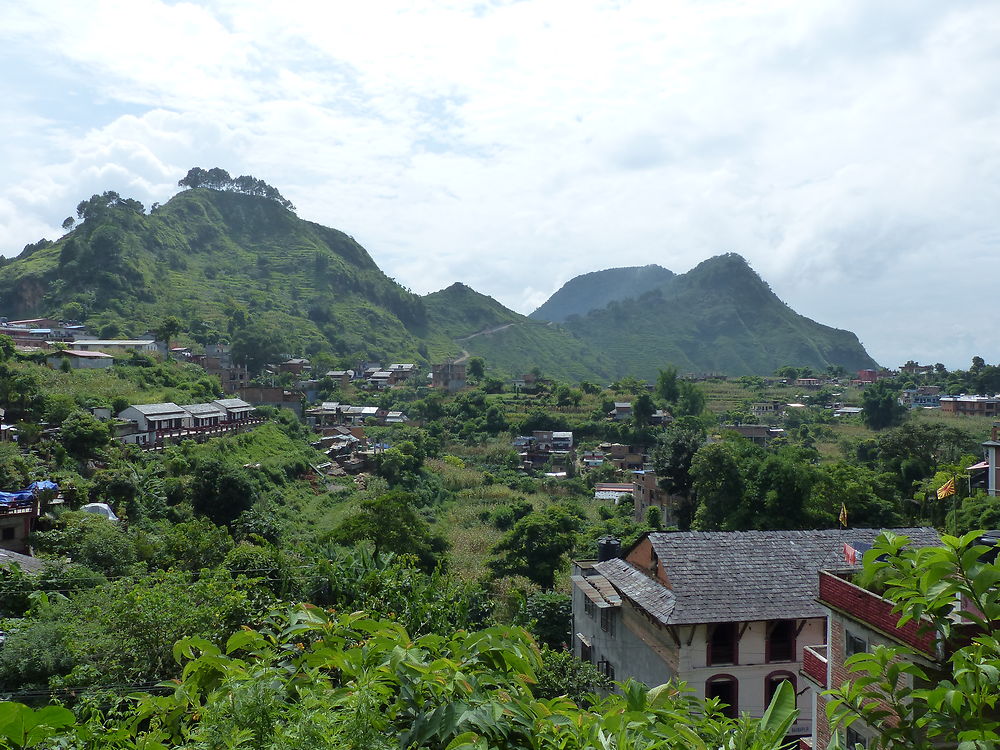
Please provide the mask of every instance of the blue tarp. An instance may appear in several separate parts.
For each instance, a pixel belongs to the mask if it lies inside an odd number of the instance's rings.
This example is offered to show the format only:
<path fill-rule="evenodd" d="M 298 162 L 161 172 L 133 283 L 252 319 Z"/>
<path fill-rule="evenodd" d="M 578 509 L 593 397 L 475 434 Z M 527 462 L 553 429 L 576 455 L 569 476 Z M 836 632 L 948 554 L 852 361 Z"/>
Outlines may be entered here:
<path fill-rule="evenodd" d="M 49 490 L 58 490 L 58 485 L 52 481 L 43 480 L 34 482 L 27 488 L 23 490 L 14 492 L 0 492 L 0 506 L 4 506 L 23 507 L 31 503 L 38 492 Z"/>

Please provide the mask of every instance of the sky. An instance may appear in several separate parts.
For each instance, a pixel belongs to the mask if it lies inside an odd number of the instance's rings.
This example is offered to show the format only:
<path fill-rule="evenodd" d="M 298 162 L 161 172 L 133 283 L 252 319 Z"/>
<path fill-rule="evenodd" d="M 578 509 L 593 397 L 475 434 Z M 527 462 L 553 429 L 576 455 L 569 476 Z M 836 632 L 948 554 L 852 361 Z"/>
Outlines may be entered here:
<path fill-rule="evenodd" d="M 167 201 L 190 166 L 215 167 L 264 179 L 296 204 L 300 217 L 345 231 L 361 242 L 385 272 L 418 294 L 460 281 L 522 313 L 529 313 L 571 277 L 598 269 L 655 263 L 679 273 L 716 254 L 740 252 L 791 308 L 822 323 L 854 331 L 879 363 L 895 367 L 909 359 L 965 368 L 974 355 L 1000 361 L 995 311 L 1000 262 L 1000 8 L 994 0 L 698 0 L 569 0 L 376 2 L 235 0 L 184 2 L 148 0 L 24 3 L 0 0 L 0 254 L 13 255 L 42 236 L 54 240 L 80 200 L 110 189 L 148 204 Z"/>

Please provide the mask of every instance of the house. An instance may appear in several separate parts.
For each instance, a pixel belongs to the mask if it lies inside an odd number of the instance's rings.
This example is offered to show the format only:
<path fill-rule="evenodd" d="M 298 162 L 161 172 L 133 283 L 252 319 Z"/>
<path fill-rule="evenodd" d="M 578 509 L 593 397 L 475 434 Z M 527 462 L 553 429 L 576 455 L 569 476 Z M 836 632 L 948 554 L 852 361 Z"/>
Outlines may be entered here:
<path fill-rule="evenodd" d="M 197 428 L 216 426 L 223 422 L 228 421 L 228 414 L 226 410 L 214 403 L 197 404 L 187 405 L 183 407 L 191 416 L 191 426 Z"/>
<path fill-rule="evenodd" d="M 853 675 L 844 663 L 852 655 L 869 651 L 876 645 L 891 646 L 901 644 L 912 647 L 918 653 L 917 662 L 926 670 L 932 669 L 945 657 L 938 644 L 943 639 L 923 622 L 911 620 L 901 626 L 892 602 L 856 584 L 857 566 L 848 564 L 859 562 L 861 554 L 870 547 L 870 539 L 845 542 L 845 563 L 818 572 L 818 604 L 823 608 L 826 619 L 826 629 L 821 644 L 805 646 L 803 657 L 802 674 L 812 689 L 814 725 L 811 740 L 807 747 L 826 748 L 832 737 L 826 712 L 827 698 L 822 695 L 823 691 L 841 686 Z M 871 739 L 877 736 L 877 731 L 858 720 L 846 732 L 847 746 L 854 747 L 856 742 L 867 748 Z M 942 542 L 933 528 L 904 531 L 914 546 L 937 546 Z M 912 677 L 903 674 L 900 680 L 908 687 L 913 688 Z"/>
<path fill-rule="evenodd" d="M 649 421 L 650 425 L 656 426 L 669 424 L 673 421 L 673 417 L 670 412 L 662 409 L 656 409 L 650 417 Z"/>
<path fill-rule="evenodd" d="M 863 412 L 863 408 L 861 407 L 841 406 L 833 410 L 833 417 L 860 416 Z"/>
<path fill-rule="evenodd" d="M 255 406 L 240 398 L 216 399 L 212 404 L 218 407 L 226 413 L 225 422 L 239 422 L 251 419 Z"/>
<path fill-rule="evenodd" d="M 619 498 L 623 496 L 627 496 L 631 498 L 633 494 L 633 485 L 630 483 L 617 483 L 599 482 L 594 484 L 594 498 L 598 500 L 609 500 L 614 501 L 616 505 Z"/>
<path fill-rule="evenodd" d="M 634 519 L 636 523 L 645 523 L 649 507 L 655 507 L 660 511 L 662 527 L 676 526 L 676 506 L 679 498 L 663 490 L 658 483 L 658 478 L 655 470 L 632 470 L 633 480 Z"/>
<path fill-rule="evenodd" d="M 998 458 L 997 449 L 1000 448 L 1000 423 L 994 423 L 992 428 L 990 440 L 986 441 L 982 445 L 986 452 L 987 457 L 986 461 L 987 465 L 986 491 L 991 496 L 997 496 L 1000 492 L 1000 463 L 998 463 Z"/>
<path fill-rule="evenodd" d="M 720 430 L 735 432 L 756 444 L 761 445 L 765 445 L 773 439 L 784 435 L 784 429 L 771 427 L 767 425 L 721 425 Z"/>
<path fill-rule="evenodd" d="M 332 370 L 326 372 L 324 377 L 333 381 L 336 386 L 342 389 L 346 388 L 354 378 L 355 374 L 353 370 Z"/>
<path fill-rule="evenodd" d="M 750 407 L 750 411 L 757 417 L 766 416 L 778 416 L 784 410 L 784 404 L 780 401 L 770 400 L 772 401 L 753 402 Z"/>
<path fill-rule="evenodd" d="M 811 531 L 690 532 L 648 533 L 620 559 L 603 543 L 599 559 L 573 562 L 573 653 L 599 667 L 603 673 L 617 680 L 632 678 L 653 687 L 673 679 L 685 681 L 698 697 L 721 699 L 732 717 L 744 712 L 760 717 L 780 683 L 788 680 L 796 690 L 800 715 L 789 734 L 798 737 L 811 736 L 812 691 L 799 684 L 804 646 L 823 642 L 826 637 L 826 611 L 816 600 L 818 571 L 843 564 L 844 544 L 859 539 L 872 541 L 880 530 L 867 529 Z M 902 529 L 916 544 L 931 543 L 938 537 L 932 529 Z"/>
<path fill-rule="evenodd" d="M 796 386 L 814 389 L 819 389 L 823 384 L 823 380 L 816 378 L 798 378 L 794 381 Z"/>
<path fill-rule="evenodd" d="M 941 390 L 940 386 L 919 386 L 916 388 L 903 390 L 899 399 L 899 403 L 904 406 L 911 409 L 924 408 L 940 408 Z"/>
<path fill-rule="evenodd" d="M 0 492 L 0 549 L 16 553 L 27 554 L 30 550 L 28 538 L 34 527 L 35 521 L 50 502 L 61 503 L 62 499 L 57 484 L 45 480 L 33 482 L 25 489 L 12 492 Z"/>
<path fill-rule="evenodd" d="M 466 386 L 466 367 L 465 363 L 450 362 L 440 364 L 436 364 L 432 365 L 431 379 L 431 387 L 444 388 L 450 392 L 454 392 L 460 390 Z"/>
<path fill-rule="evenodd" d="M 940 397 L 941 412 L 969 416 L 980 416 L 995 417 L 1000 416 L 1000 399 L 996 396 L 960 394 L 962 395 L 948 395 Z"/>
<path fill-rule="evenodd" d="M 395 363 L 389 365 L 386 369 L 390 374 L 390 385 L 396 385 L 405 382 L 419 373 L 419 369 L 416 364 L 410 363 Z"/>
<path fill-rule="evenodd" d="M 44 567 L 47 561 L 30 556 L 6 549 L 0 546 L 0 571 L 12 565 L 17 565 L 22 572 L 34 574 L 40 572 Z"/>
<path fill-rule="evenodd" d="M 369 386 L 377 390 L 382 390 L 388 388 L 392 383 L 393 374 L 386 370 L 378 370 L 366 376 L 366 380 Z"/>
<path fill-rule="evenodd" d="M 134 351 L 151 353 L 160 350 L 155 339 L 124 339 L 118 340 L 89 339 L 72 342 L 75 351 L 93 351 L 116 354 Z"/>
<path fill-rule="evenodd" d="M 614 443 L 602 443 L 598 447 L 604 453 L 606 461 L 610 461 L 616 468 L 626 470 L 642 469 L 648 460 L 648 456 L 645 452 L 643 446 L 637 446 Z"/>
<path fill-rule="evenodd" d="M 192 426 L 191 414 L 182 407 L 172 402 L 164 403 L 131 405 L 119 413 L 117 418 L 121 420 L 135 422 L 139 433 L 152 433 L 178 430 Z"/>
<path fill-rule="evenodd" d="M 39 513 L 38 503 L 32 493 L 28 491 L 11 493 L 0 493 L 0 549 L 25 554 L 30 551 L 28 539 Z"/>
<path fill-rule="evenodd" d="M 277 387 L 246 386 L 238 390 L 239 399 L 227 399 L 227 401 L 241 401 L 249 406 L 270 406 L 278 408 L 286 408 L 292 411 L 299 417 L 303 417 L 303 400 L 304 396 L 301 392 Z"/>
<path fill-rule="evenodd" d="M 46 358 L 46 364 L 53 369 L 60 369 L 64 361 L 69 363 L 71 369 L 105 369 L 114 365 L 114 358 L 104 352 L 67 349 Z"/>
<path fill-rule="evenodd" d="M 614 402 L 613 409 L 609 412 L 608 416 L 615 421 L 623 421 L 632 418 L 633 415 L 632 402 Z"/>
<path fill-rule="evenodd" d="M 278 365 L 277 370 L 282 373 L 291 373 L 295 375 L 300 375 L 312 369 L 311 362 L 305 358 L 291 358 Z"/>
<path fill-rule="evenodd" d="M 207 345 L 205 354 L 191 354 L 188 360 L 203 367 L 210 376 L 218 377 L 223 391 L 227 394 L 233 394 L 238 393 L 239 389 L 248 386 L 250 378 L 248 368 L 244 365 L 238 365 L 232 360 L 230 347 L 226 344 L 217 343 Z"/>

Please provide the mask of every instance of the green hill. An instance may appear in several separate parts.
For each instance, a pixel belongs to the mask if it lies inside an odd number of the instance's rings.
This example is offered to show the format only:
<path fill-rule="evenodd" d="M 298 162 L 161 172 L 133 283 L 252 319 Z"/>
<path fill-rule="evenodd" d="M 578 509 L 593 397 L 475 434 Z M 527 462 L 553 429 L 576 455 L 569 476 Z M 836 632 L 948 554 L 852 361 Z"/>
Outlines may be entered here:
<path fill-rule="evenodd" d="M 770 373 L 786 363 L 823 370 L 829 365 L 841 365 L 850 370 L 876 366 L 853 333 L 825 326 L 799 315 L 781 301 L 739 255 L 729 254 L 708 259 L 687 273 L 675 277 L 637 298 L 611 302 L 607 307 L 567 321 L 565 326 L 578 337 L 617 362 L 620 368 L 639 377 L 652 378 L 660 367 L 671 363 L 683 372 L 716 372 L 734 375 Z"/>
<path fill-rule="evenodd" d="M 137 335 L 172 314 L 198 339 L 226 335 L 254 361 L 284 354 L 327 352 L 343 355 L 363 354 L 369 358 L 425 359 L 428 335 L 423 301 L 386 276 L 358 243 L 344 233 L 302 220 L 272 199 L 202 188 L 183 191 L 147 215 L 138 204 L 107 193 L 85 207 L 86 221 L 55 243 L 40 243 L 0 269 L 0 309 L 11 318 L 44 315 L 82 317 L 91 327 L 106 336 Z"/>
<path fill-rule="evenodd" d="M 681 277 L 658 266 L 603 271 L 574 279 L 533 315 L 567 316 L 563 324 L 525 317 L 459 283 L 421 298 L 386 276 L 357 242 L 344 233 L 298 218 L 274 188 L 246 176 L 232 180 L 220 169 L 205 174 L 215 188 L 191 187 L 146 214 L 141 204 L 109 192 L 79 204 L 82 222 L 56 242 L 40 241 L 0 266 L 0 314 L 13 318 L 43 316 L 82 320 L 103 337 L 138 336 L 173 315 L 182 323 L 178 340 L 202 343 L 231 339 L 235 355 L 255 369 L 284 355 L 324 356 L 349 362 L 359 359 L 429 363 L 451 357 L 482 355 L 493 372 L 517 375 L 538 366 L 552 378 L 605 381 L 628 374 L 649 378 L 669 362 L 684 371 L 762 374 L 785 364 L 855 368 L 874 364 L 853 334 L 820 325 L 796 314 L 780 301 L 738 255 L 714 257 Z M 589 300 L 603 307 L 579 313 Z"/>
<path fill-rule="evenodd" d="M 615 372 L 609 360 L 561 327 L 532 319 L 509 310 L 492 298 L 479 293 L 458 282 L 445 289 L 425 296 L 424 300 L 432 330 L 443 332 L 470 356 L 483 356 L 492 370 L 518 376 L 537 366 L 548 376 L 570 380 L 594 379 L 604 381 L 614 378 Z"/>
<path fill-rule="evenodd" d="M 674 273 L 655 264 L 641 267 L 614 268 L 581 275 L 570 280 L 529 316 L 535 319 L 562 322 L 572 315 L 584 315 L 593 310 L 601 309 L 611 302 L 636 298 L 674 278 Z"/>
<path fill-rule="evenodd" d="M 344 233 L 303 220 L 274 199 L 217 189 L 196 188 L 184 191 L 146 215 L 139 203 L 108 193 L 80 204 L 84 221 L 57 242 L 38 242 L 0 268 L 0 313 L 12 318 L 42 316 L 82 319 L 94 330 L 107 337 L 140 335 L 172 315 L 181 319 L 181 338 L 205 343 L 225 336 L 233 341 L 235 356 L 244 358 L 254 368 L 282 356 L 324 353 L 350 361 L 357 358 L 427 363 L 465 354 L 484 356 L 497 373 L 520 374 L 538 365 L 550 376 L 571 379 L 608 379 L 612 368 L 564 329 L 527 318 L 460 284 L 423 298 L 408 291 L 381 272 L 364 248 Z"/>

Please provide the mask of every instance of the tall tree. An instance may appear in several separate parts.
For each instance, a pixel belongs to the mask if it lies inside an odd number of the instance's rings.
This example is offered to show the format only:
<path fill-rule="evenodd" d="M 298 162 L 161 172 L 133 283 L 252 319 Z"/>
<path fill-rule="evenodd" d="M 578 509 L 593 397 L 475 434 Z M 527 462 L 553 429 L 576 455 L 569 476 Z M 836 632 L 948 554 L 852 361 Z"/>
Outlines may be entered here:
<path fill-rule="evenodd" d="M 668 493 L 679 496 L 685 500 L 678 510 L 678 523 L 682 529 L 689 528 L 694 510 L 690 503 L 692 486 L 691 467 L 694 456 L 704 443 L 706 438 L 706 433 L 700 422 L 692 417 L 680 418 L 660 435 L 653 451 L 653 462 L 660 486 Z"/>
<path fill-rule="evenodd" d="M 676 403 L 679 393 L 676 367 L 669 365 L 663 369 L 659 370 L 656 387 L 656 392 L 659 397 L 670 404 Z"/>
<path fill-rule="evenodd" d="M 514 526 L 493 548 L 495 558 L 488 563 L 496 575 L 523 575 L 536 583 L 545 590 L 553 589 L 556 572 L 565 567 L 563 556 L 575 546 L 576 532 L 582 527 L 582 520 L 578 515 L 560 506 L 551 506 L 542 511 L 530 513 L 517 521 Z"/>

